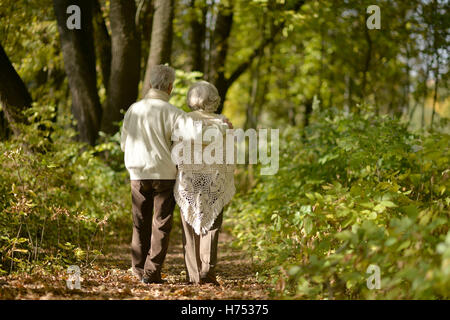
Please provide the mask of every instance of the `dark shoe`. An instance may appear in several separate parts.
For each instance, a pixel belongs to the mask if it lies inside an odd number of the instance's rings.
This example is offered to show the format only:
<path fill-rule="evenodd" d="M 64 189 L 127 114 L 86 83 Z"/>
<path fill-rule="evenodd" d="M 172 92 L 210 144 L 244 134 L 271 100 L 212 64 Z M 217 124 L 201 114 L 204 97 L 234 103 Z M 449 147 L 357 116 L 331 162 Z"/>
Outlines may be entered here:
<path fill-rule="evenodd" d="M 215 286 L 220 286 L 220 283 L 217 281 L 216 276 L 207 275 L 207 276 L 201 278 L 200 280 L 200 284 L 213 284 Z"/>
<path fill-rule="evenodd" d="M 145 284 L 162 284 L 167 282 L 161 278 L 160 274 L 155 273 L 151 273 L 149 274 L 145 274 L 142 278 L 141 282 Z"/>
<path fill-rule="evenodd" d="M 167 282 L 167 281 L 164 280 L 160 278 L 161 279 L 154 279 L 144 276 L 141 281 L 141 283 L 146 284 L 163 284 Z"/>

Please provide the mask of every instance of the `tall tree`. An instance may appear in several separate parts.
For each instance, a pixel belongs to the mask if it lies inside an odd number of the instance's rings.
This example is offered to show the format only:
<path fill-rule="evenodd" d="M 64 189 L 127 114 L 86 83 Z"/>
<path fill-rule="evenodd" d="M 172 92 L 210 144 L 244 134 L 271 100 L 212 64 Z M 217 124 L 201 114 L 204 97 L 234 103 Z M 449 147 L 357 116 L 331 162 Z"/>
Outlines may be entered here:
<path fill-rule="evenodd" d="M 172 45 L 173 29 L 174 7 L 174 0 L 154 0 L 154 12 L 152 28 L 150 52 L 147 63 L 145 76 L 142 88 L 141 95 L 144 96 L 150 87 L 150 70 L 155 65 L 167 63 L 171 63 L 171 55 Z"/>
<path fill-rule="evenodd" d="M 258 112 L 258 107 L 263 100 L 265 95 L 265 90 L 267 90 L 267 82 L 261 74 L 261 69 L 263 54 L 262 50 L 256 59 L 256 62 L 253 66 L 251 72 L 251 86 L 249 86 L 249 101 L 247 105 L 246 112 L 246 119 L 244 125 L 244 129 L 255 128 L 257 124 Z M 262 16 L 261 20 L 258 24 L 258 28 L 262 30 L 262 34 L 265 34 L 265 30 L 267 26 L 267 15 L 265 12 Z M 270 62 L 272 48 L 269 48 L 268 59 Z M 273 24 L 273 20 L 269 25 L 272 26 Z M 270 69 L 270 63 L 268 67 Z M 261 86 L 261 81 L 263 83 Z"/>
<path fill-rule="evenodd" d="M 102 76 L 103 84 L 107 92 L 108 90 L 109 81 L 111 70 L 111 38 L 108 32 L 105 21 L 103 17 L 102 10 L 99 0 L 93 0 L 93 18 L 94 34 L 96 53 L 98 59 L 100 63 L 100 67 Z"/>
<path fill-rule="evenodd" d="M 150 49 L 152 28 L 154 12 L 153 0 L 140 0 L 137 10 L 136 19 L 136 25 L 141 35 L 141 63 L 143 62 L 141 69 L 141 76 L 142 80 L 145 77 L 146 65 L 149 54 Z"/>
<path fill-rule="evenodd" d="M 211 51 L 208 72 L 206 78 L 217 87 L 221 100 L 217 113 L 221 113 L 223 109 L 225 99 L 228 91 L 231 86 L 252 64 L 254 59 L 259 56 L 266 47 L 275 41 L 276 37 L 284 28 L 286 23 L 285 19 L 281 20 L 276 26 L 272 28 L 269 36 L 264 36 L 263 39 L 241 63 L 231 71 L 230 76 L 226 77 L 225 72 L 225 68 L 228 52 L 228 41 L 230 37 L 233 23 L 233 1 L 222 1 L 217 5 L 219 6 L 213 33 Z M 273 1 L 269 1 L 270 9 L 279 11 L 288 10 L 298 11 L 304 4 L 306 0 L 296 0 L 282 6 L 278 5 Z M 191 32 L 195 32 L 193 28 Z"/>
<path fill-rule="evenodd" d="M 24 83 L 16 71 L 4 50 L 0 43 L 0 103 L 4 116 L 7 121 L 9 126 L 15 134 L 19 133 L 15 125 L 17 123 L 24 122 L 25 120 L 22 114 L 23 111 L 31 106 L 32 99 Z M 4 128 L 3 131 L 7 131 Z"/>
<path fill-rule="evenodd" d="M 215 85 L 221 98 L 221 102 L 217 112 L 221 114 L 223 107 L 225 97 L 229 87 L 228 80 L 225 76 L 225 65 L 228 52 L 228 40 L 230 36 L 233 22 L 233 7 L 231 2 L 227 2 L 225 3 L 220 3 L 213 35 L 211 58 L 208 79 L 211 82 Z"/>
<path fill-rule="evenodd" d="M 140 35 L 135 24 L 136 8 L 134 1 L 124 0 L 110 0 L 111 47 L 112 51 L 111 72 L 108 85 L 107 100 L 101 128 L 104 132 L 112 134 L 116 132 L 118 128 L 116 123 L 122 119 L 121 109 L 127 110 L 130 105 L 135 102 L 138 94 L 138 87 L 140 76 Z"/>
<path fill-rule="evenodd" d="M 97 90 L 96 80 L 95 57 L 95 53 L 93 41 L 92 10 L 92 1 L 88 0 L 79 0 L 77 3 L 81 10 L 81 29 L 69 29 L 66 24 L 68 19 L 67 8 L 72 4 L 72 0 L 53 0 L 54 9 L 57 22 L 65 68 L 72 98 L 72 108 L 74 116 L 76 120 L 81 140 L 94 146 L 98 134 L 102 111 Z"/>
<path fill-rule="evenodd" d="M 204 72 L 205 55 L 204 51 L 206 35 L 206 18 L 208 10 L 207 4 L 205 0 L 191 0 L 190 5 L 190 22 L 191 30 L 190 34 L 191 50 L 191 70 L 194 71 Z"/>
<path fill-rule="evenodd" d="M 367 77 L 370 70 L 371 65 L 372 53 L 372 43 L 373 43 L 369 30 L 365 24 L 364 25 L 364 22 L 362 24 L 367 45 L 367 49 L 363 68 L 362 73 L 361 87 L 360 94 L 360 100 L 363 101 L 366 95 Z M 368 15 L 366 11 L 364 21 L 367 21 Z M 355 112 L 359 112 L 359 107 Z"/>

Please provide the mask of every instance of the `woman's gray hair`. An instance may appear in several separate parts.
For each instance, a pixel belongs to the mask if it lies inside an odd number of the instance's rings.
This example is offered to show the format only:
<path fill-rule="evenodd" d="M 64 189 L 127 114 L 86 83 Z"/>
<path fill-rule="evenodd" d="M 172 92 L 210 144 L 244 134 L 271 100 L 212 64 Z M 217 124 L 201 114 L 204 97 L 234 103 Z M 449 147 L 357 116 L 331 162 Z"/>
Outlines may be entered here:
<path fill-rule="evenodd" d="M 158 89 L 163 91 L 167 91 L 170 85 L 174 83 L 175 79 L 175 73 L 174 69 L 168 66 L 164 65 L 156 65 L 151 68 L 150 73 L 150 83 L 152 88 Z"/>
<path fill-rule="evenodd" d="M 203 110 L 209 112 L 215 112 L 220 104 L 220 97 L 217 88 L 212 84 L 208 82 L 204 81 L 200 81 L 193 84 L 189 89 L 187 96 L 187 104 L 191 110 Z"/>

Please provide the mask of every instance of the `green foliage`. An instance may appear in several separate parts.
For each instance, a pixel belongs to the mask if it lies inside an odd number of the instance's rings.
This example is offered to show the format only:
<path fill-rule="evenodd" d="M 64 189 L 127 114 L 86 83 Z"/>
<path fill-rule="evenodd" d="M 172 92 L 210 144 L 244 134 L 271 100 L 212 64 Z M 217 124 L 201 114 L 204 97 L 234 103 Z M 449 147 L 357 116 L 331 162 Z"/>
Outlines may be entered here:
<path fill-rule="evenodd" d="M 31 125 L 21 127 L 22 135 L 13 139 L 0 143 L 0 159 L 2 166 L 0 174 L 0 272 L 28 270 L 38 263 L 47 266 L 75 263 L 84 264 L 89 263 L 99 254 L 104 244 L 110 237 L 118 235 L 118 224 L 128 220 L 123 214 L 130 205 L 126 171 L 121 168 L 115 172 L 109 165 L 117 161 L 120 148 L 114 137 L 108 142 L 100 144 L 93 148 L 74 140 L 75 131 L 68 126 L 61 127 L 51 120 L 55 117 L 55 108 L 48 106 L 35 106 L 27 111 Z"/>
<path fill-rule="evenodd" d="M 298 124 L 305 121 L 307 107 L 314 96 L 318 96 L 325 108 L 337 107 L 354 111 L 357 105 L 363 103 L 374 105 L 379 113 L 387 113 L 410 121 L 410 127 L 419 128 L 431 123 L 435 88 L 437 93 L 434 107 L 437 117 L 448 117 L 449 112 L 448 67 L 448 40 L 445 36 L 449 27 L 448 4 L 443 1 L 393 1 L 385 0 L 374 2 L 369 0 L 329 1 L 306 1 L 298 12 L 283 12 L 267 9 L 266 5 L 272 1 L 246 1 L 235 9 L 230 55 L 225 70 L 232 70 L 246 57 L 250 54 L 262 39 L 272 37 L 271 32 L 281 21 L 285 21 L 284 29 L 275 36 L 275 41 L 264 49 L 261 60 L 255 59 L 251 67 L 229 91 L 225 111 L 236 124 L 245 123 L 246 110 L 253 99 L 257 98 L 256 115 L 258 124 L 268 125 Z M 379 5 L 381 12 L 381 30 L 370 30 L 366 28 L 366 10 L 369 5 Z M 420 118 L 424 113 L 424 123 Z"/>
<path fill-rule="evenodd" d="M 56 104 L 61 100 L 67 99 L 66 93 L 67 87 L 62 59 L 56 22 L 53 13 L 53 3 L 49 0 L 38 1 L 30 0 L 4 1 L 0 0 L 0 41 L 11 61 L 32 95 L 33 99 L 41 104 Z"/>
<path fill-rule="evenodd" d="M 280 169 L 277 175 L 257 177 L 256 186 L 249 192 L 235 197 L 236 201 L 229 212 L 233 217 L 234 233 L 237 237 L 237 244 L 250 252 L 258 263 L 263 277 L 277 283 L 277 295 L 294 298 L 317 298 L 344 299 L 348 298 L 389 299 L 417 298 L 422 299 L 449 298 L 450 274 L 449 243 L 450 239 L 449 222 L 450 211 L 449 154 L 450 136 L 437 132 L 415 134 L 409 133 L 404 124 L 387 116 L 377 116 L 368 108 L 355 115 L 335 110 L 319 113 L 316 109 L 313 115 L 314 120 L 304 133 L 295 126 L 285 130 L 280 140 Z M 373 263 L 381 268 L 381 290 L 369 290 L 366 285 L 367 267 Z"/>
<path fill-rule="evenodd" d="M 170 103 L 180 108 L 186 112 L 191 112 L 190 108 L 186 105 L 186 99 L 189 88 L 192 84 L 200 80 L 203 74 L 199 72 L 185 72 L 181 70 L 176 70 L 176 79 L 174 85 L 173 94 L 172 92 Z"/>

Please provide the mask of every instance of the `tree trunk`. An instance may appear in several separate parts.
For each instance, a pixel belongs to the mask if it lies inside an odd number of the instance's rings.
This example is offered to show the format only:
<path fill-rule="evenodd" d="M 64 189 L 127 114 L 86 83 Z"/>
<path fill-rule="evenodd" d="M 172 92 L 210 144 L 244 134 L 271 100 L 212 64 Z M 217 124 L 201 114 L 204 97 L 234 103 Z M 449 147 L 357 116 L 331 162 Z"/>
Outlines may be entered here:
<path fill-rule="evenodd" d="M 26 122 L 26 120 L 22 113 L 27 108 L 31 107 L 32 99 L 24 83 L 14 68 L 0 43 L 0 105 L 2 108 L 3 116 L 12 131 L 16 134 L 20 133 L 14 124 Z M 6 127 L 2 129 L 7 137 L 8 134 L 8 130 Z"/>
<path fill-rule="evenodd" d="M 402 102 L 400 106 L 401 107 L 397 109 L 397 116 L 399 119 L 409 111 L 409 106 L 410 86 L 410 82 L 411 84 L 410 77 L 411 68 L 410 63 L 410 53 L 409 46 L 407 43 L 406 48 L 406 72 L 405 76 L 406 78 L 406 82 L 403 89 L 403 97 Z"/>
<path fill-rule="evenodd" d="M 9 137 L 11 132 L 8 125 L 7 121 L 5 117 L 5 114 L 3 110 L 0 110 L 0 141 L 5 140 L 7 140 Z"/>
<path fill-rule="evenodd" d="M 353 108 L 353 81 L 352 77 L 348 76 L 347 79 L 348 79 L 347 92 L 347 101 L 348 111 L 354 111 Z"/>
<path fill-rule="evenodd" d="M 367 19 L 367 14 L 366 12 L 365 17 L 365 18 L 363 22 L 364 33 L 367 44 L 367 49 L 366 53 L 364 66 L 362 71 L 363 75 L 361 83 L 360 99 L 360 103 L 361 102 L 365 101 L 366 97 L 367 76 L 369 72 L 370 68 L 372 53 L 372 40 L 370 36 L 369 30 L 366 26 L 365 22 Z M 358 114 L 359 112 L 359 107 L 357 110 Z"/>
<path fill-rule="evenodd" d="M 99 0 L 93 0 L 93 19 L 94 33 L 96 53 L 100 63 L 100 67 L 102 75 L 103 85 L 108 93 L 108 84 L 110 76 L 111 66 L 111 39 L 106 26 L 105 21 L 103 17 L 101 8 Z"/>
<path fill-rule="evenodd" d="M 436 26 L 433 26 L 433 35 L 432 39 L 433 43 L 433 55 L 435 63 L 434 76 L 434 90 L 432 106 L 432 113 L 431 117 L 430 128 L 432 128 L 436 112 L 436 105 L 437 101 L 439 84 L 440 70 L 440 56 L 438 42 L 439 41 Z M 436 21 L 437 9 L 438 4 L 435 0 L 433 3 L 432 1 L 433 15 L 433 20 Z"/>
<path fill-rule="evenodd" d="M 429 62 L 427 60 L 426 63 L 426 68 L 425 77 L 423 81 L 423 100 L 421 118 L 421 128 L 423 129 L 425 126 L 425 113 L 426 101 L 428 93 L 428 87 L 427 83 L 429 78 L 430 69 L 431 67 Z"/>
<path fill-rule="evenodd" d="M 436 111 L 436 106 L 438 93 L 439 83 L 439 59 L 437 59 L 437 65 L 435 73 L 434 88 L 433 100 L 432 105 L 432 113 L 431 117 L 430 128 L 432 128 Z"/>
<path fill-rule="evenodd" d="M 145 76 L 141 92 L 142 97 L 146 94 L 150 87 L 150 71 L 154 65 L 169 63 L 170 65 L 171 59 L 172 40 L 173 30 L 174 6 L 174 0 L 155 0 L 153 23 L 152 28 L 150 52 L 147 63 Z"/>
<path fill-rule="evenodd" d="M 192 12 L 191 23 L 191 35 L 190 39 L 191 43 L 191 71 L 198 71 L 204 73 L 205 69 L 205 62 L 204 47 L 206 36 L 206 18 L 208 6 L 204 0 L 191 0 L 191 8 Z M 196 2 L 198 3 L 196 7 Z"/>
<path fill-rule="evenodd" d="M 312 111 L 313 99 L 307 99 L 305 102 L 305 106 L 303 122 L 303 126 L 304 130 L 308 126 L 310 122 L 310 118 Z"/>
<path fill-rule="evenodd" d="M 233 9 L 231 5 L 227 6 L 220 4 L 219 7 L 219 11 L 216 19 L 216 23 L 212 41 L 211 67 L 209 71 L 208 80 L 215 85 L 221 98 L 220 104 L 216 113 L 222 113 L 224 102 L 229 86 L 228 82 L 225 76 L 225 66 L 228 49 L 228 39 L 230 35 L 233 21 Z"/>
<path fill-rule="evenodd" d="M 89 0 L 79 0 L 77 3 L 81 10 L 81 29 L 75 29 L 71 30 L 67 28 L 66 23 L 69 14 L 66 13 L 67 8 L 73 3 L 69 0 L 54 0 L 53 3 L 58 26 L 64 63 L 72 98 L 72 108 L 75 119 L 76 119 L 81 141 L 94 145 L 99 131 L 101 115 L 102 111 L 98 95 L 96 82 L 95 53 L 92 34 L 93 34 L 92 19 L 92 2 Z"/>
<path fill-rule="evenodd" d="M 143 60 L 143 64 L 141 70 L 141 76 L 142 80 L 145 77 L 146 65 L 150 50 L 151 38 L 153 20 L 154 12 L 153 0 L 142 0 L 138 9 L 137 17 L 138 17 L 136 25 L 138 29 L 141 34 L 141 59 Z"/>
<path fill-rule="evenodd" d="M 134 1 L 124 0 L 110 0 L 110 16 L 112 47 L 112 51 L 111 74 L 109 79 L 107 101 L 102 123 L 102 131 L 113 135 L 118 129 L 116 122 L 122 120 L 121 108 L 126 111 L 130 105 L 136 101 L 138 93 L 138 87 L 140 75 L 140 37 L 135 24 L 136 5 Z"/>
<path fill-rule="evenodd" d="M 246 119 L 244 125 L 244 129 L 255 128 L 257 124 L 257 118 L 256 113 L 257 103 L 260 102 L 258 98 L 260 94 L 260 71 L 263 53 L 263 51 L 261 51 L 257 58 L 256 62 L 251 73 L 252 74 L 251 79 L 252 84 L 250 87 L 250 91 L 249 95 L 250 97 L 246 112 Z M 261 28 L 264 35 L 266 23 L 266 17 L 264 16 L 262 20 Z"/>
<path fill-rule="evenodd" d="M 228 49 L 228 39 L 230 35 L 233 19 L 232 5 L 229 1 L 227 5 L 220 3 L 212 43 L 212 52 L 210 65 L 210 69 L 208 73 L 208 81 L 212 82 L 217 87 L 221 100 L 217 113 L 221 113 L 223 110 L 224 103 L 228 90 L 235 81 L 249 68 L 253 61 L 264 49 L 268 45 L 274 42 L 277 34 L 283 30 L 286 20 L 283 21 L 271 30 L 271 37 L 266 37 L 242 63 L 236 67 L 227 79 L 224 72 Z M 297 0 L 282 8 L 285 10 L 292 10 L 297 12 L 304 4 L 306 0 Z M 274 1 L 270 1 L 272 8 L 275 9 L 276 5 Z"/>
<path fill-rule="evenodd" d="M 249 101 L 247 105 L 246 112 L 246 117 L 244 125 L 244 130 L 251 128 L 256 128 L 256 121 L 255 110 L 257 99 L 259 88 L 259 80 L 260 82 L 259 72 L 261 57 L 259 57 L 256 65 L 252 71 L 252 78 L 251 80 L 252 84 L 249 89 Z"/>

